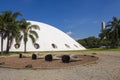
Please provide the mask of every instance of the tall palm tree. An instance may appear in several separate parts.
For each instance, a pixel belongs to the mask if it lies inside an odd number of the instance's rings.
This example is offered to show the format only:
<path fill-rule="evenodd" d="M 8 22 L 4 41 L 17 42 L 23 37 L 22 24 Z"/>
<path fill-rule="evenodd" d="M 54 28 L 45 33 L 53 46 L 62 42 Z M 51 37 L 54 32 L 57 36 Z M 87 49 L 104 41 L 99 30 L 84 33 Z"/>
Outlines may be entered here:
<path fill-rule="evenodd" d="M 110 28 L 110 32 L 109 32 L 111 39 L 111 43 L 113 47 L 118 46 L 119 40 L 120 42 L 120 37 L 118 36 L 120 36 L 119 32 L 120 26 L 120 19 L 116 18 L 118 17 L 114 17 L 113 16 L 112 21 L 110 21 L 108 25 L 106 26 Z"/>
<path fill-rule="evenodd" d="M 17 33 L 19 32 L 19 27 L 17 19 L 17 17 L 21 15 L 21 14 L 22 13 L 18 12 L 5 11 L 2 13 L 3 19 L 2 20 L 4 24 L 3 26 L 4 28 L 4 37 L 7 38 L 7 43 L 6 52 L 8 53 L 11 46 L 12 41 L 14 37 L 18 35 Z"/>
<path fill-rule="evenodd" d="M 36 31 L 34 30 L 39 30 L 40 29 L 38 25 L 31 25 L 29 21 L 28 23 L 26 20 L 21 20 L 21 29 L 23 33 L 23 37 L 24 45 L 24 52 L 28 51 L 26 50 L 28 38 L 30 38 L 33 44 L 34 44 L 37 38 L 39 37 Z"/>
<path fill-rule="evenodd" d="M 100 39 L 104 39 L 104 41 L 107 41 L 111 47 L 115 47 L 119 45 L 120 39 L 120 19 L 116 18 L 118 17 L 113 17 L 111 22 L 110 20 L 106 26 L 106 29 L 102 31 L 102 34 L 101 32 L 99 36 L 102 38 Z"/>
<path fill-rule="evenodd" d="M 111 38 L 110 33 L 110 29 L 106 29 L 102 30 L 102 31 L 99 35 L 101 44 L 107 47 L 108 49 L 111 44 Z"/>
<path fill-rule="evenodd" d="M 3 17 L 0 13 L 0 29 L 1 41 L 1 54 L 3 54 L 3 36 L 4 32 L 3 23 L 2 24 L 3 20 L 2 22 Z"/>

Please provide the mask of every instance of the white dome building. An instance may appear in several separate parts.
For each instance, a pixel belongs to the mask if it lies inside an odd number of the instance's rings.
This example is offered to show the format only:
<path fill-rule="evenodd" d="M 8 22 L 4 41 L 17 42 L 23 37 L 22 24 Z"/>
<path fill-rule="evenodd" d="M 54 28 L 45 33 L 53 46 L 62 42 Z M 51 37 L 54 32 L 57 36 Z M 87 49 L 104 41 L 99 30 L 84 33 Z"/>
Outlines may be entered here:
<path fill-rule="evenodd" d="M 26 49 L 28 52 L 33 51 L 62 51 L 77 50 L 85 50 L 85 48 L 81 45 L 78 43 L 73 39 L 69 36 L 60 30 L 50 25 L 44 23 L 33 21 L 28 21 L 33 25 L 38 25 L 40 28 L 40 30 L 36 30 L 39 36 L 38 40 L 35 42 L 38 44 L 33 46 L 32 42 L 30 41 L 32 40 L 28 40 L 27 44 L 27 48 Z M 17 50 L 14 46 L 15 42 L 14 40 L 13 43 L 10 49 L 10 51 L 14 52 L 18 51 L 19 52 L 23 52 L 24 50 L 24 45 L 23 40 L 20 44 L 20 46 Z M 6 48 L 6 41 L 4 41 L 4 51 Z M 35 47 L 36 45 L 37 47 L 37 48 Z M 1 47 L 0 49 L 1 51 Z M 0 40 L 1 41 L 1 38 Z M 1 43 L 0 44 L 1 46 Z"/>

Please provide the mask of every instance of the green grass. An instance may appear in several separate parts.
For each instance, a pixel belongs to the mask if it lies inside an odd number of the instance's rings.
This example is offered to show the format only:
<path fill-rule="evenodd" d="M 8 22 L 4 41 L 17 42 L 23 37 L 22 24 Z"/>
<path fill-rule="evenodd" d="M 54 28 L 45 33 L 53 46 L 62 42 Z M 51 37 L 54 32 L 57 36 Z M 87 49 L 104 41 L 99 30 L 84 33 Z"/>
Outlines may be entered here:
<path fill-rule="evenodd" d="M 110 49 L 102 48 L 91 48 L 93 49 L 88 49 L 88 51 L 120 51 L 120 48 L 108 48 Z"/>
<path fill-rule="evenodd" d="M 10 56 L 10 55 L 22 53 L 27 54 L 39 53 L 43 54 L 48 53 L 56 53 L 69 52 L 94 52 L 107 51 L 115 51 L 120 52 L 120 48 L 114 48 L 110 49 L 100 48 L 93 48 L 85 50 L 81 50 L 73 51 L 75 50 L 69 51 L 49 51 L 35 52 L 25 52 L 27 53 L 21 52 L 11 52 L 8 54 L 2 54 L 5 56 Z M 1 57 L 1 53 L 0 55 Z"/>

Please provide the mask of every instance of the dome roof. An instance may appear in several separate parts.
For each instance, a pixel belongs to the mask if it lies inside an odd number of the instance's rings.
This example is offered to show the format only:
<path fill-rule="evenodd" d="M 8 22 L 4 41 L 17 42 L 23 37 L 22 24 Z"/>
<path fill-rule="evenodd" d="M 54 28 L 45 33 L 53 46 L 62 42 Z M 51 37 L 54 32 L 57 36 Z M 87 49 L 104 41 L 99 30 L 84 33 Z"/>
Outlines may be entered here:
<path fill-rule="evenodd" d="M 35 21 L 27 21 L 29 22 L 33 25 L 38 25 L 40 28 L 40 30 L 36 30 L 37 34 L 38 32 L 39 37 L 36 42 L 36 45 L 35 43 L 33 47 L 33 45 L 31 41 L 32 40 L 28 40 L 27 45 L 27 51 L 59 51 L 74 50 L 85 50 L 85 48 L 81 45 L 78 43 L 73 39 L 69 36 L 60 30 L 50 25 L 43 23 Z M 13 45 L 11 47 L 10 51 L 24 51 L 24 45 L 23 40 L 21 43 L 19 48 L 17 49 L 14 47 L 15 41 L 13 41 Z M 4 45 L 6 45 L 6 41 L 4 41 Z M 5 47 L 7 46 L 4 46 L 4 49 L 6 49 Z"/>

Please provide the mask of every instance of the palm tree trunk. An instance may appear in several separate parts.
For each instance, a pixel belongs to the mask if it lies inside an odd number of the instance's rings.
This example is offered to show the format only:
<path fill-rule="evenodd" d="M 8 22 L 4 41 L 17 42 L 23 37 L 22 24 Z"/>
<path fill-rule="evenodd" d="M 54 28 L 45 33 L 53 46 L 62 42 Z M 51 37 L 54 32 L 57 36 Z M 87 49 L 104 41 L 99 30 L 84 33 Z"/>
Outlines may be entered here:
<path fill-rule="evenodd" d="M 1 35 L 1 54 L 3 54 L 3 32 Z"/>
<path fill-rule="evenodd" d="M 10 39 L 9 35 L 8 33 L 7 42 L 6 53 L 10 52 L 9 51 L 9 49 Z"/>
<path fill-rule="evenodd" d="M 24 44 L 24 52 L 26 52 L 26 41 Z"/>

